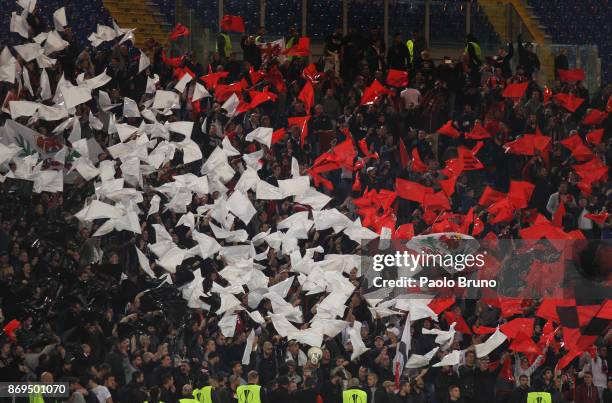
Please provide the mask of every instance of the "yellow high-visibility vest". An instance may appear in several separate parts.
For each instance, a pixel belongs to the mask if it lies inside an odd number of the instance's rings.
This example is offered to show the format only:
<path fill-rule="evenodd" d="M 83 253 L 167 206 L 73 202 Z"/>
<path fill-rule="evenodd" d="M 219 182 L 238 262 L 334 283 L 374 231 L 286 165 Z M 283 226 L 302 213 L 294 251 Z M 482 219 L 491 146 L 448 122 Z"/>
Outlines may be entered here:
<path fill-rule="evenodd" d="M 412 64 L 414 60 L 414 41 L 411 39 L 409 39 L 406 43 L 407 48 L 408 48 L 410 60 L 411 65 Z"/>
<path fill-rule="evenodd" d="M 224 53 L 227 57 L 231 54 L 232 50 L 231 38 L 226 34 L 222 32 L 220 34 L 224 39 L 225 44 L 224 47 Z M 215 51 L 219 52 L 218 46 L 215 42 Z"/>
<path fill-rule="evenodd" d="M 343 400 L 343 403 L 367 403 L 367 394 L 365 391 L 358 389 L 349 389 L 344 391 L 343 392 L 342 396 Z"/>
<path fill-rule="evenodd" d="M 465 49 L 465 53 L 469 54 L 469 45 L 472 45 L 474 49 L 474 51 L 479 60 L 482 61 L 482 57 L 480 45 L 475 42 L 469 42 Z"/>
<path fill-rule="evenodd" d="M 29 402 L 30 403 L 44 403 L 44 400 L 41 394 L 29 394 L 28 398 Z"/>
<path fill-rule="evenodd" d="M 550 393 L 546 392 L 529 392 L 527 396 L 527 403 L 552 403 L 552 398 Z"/>
<path fill-rule="evenodd" d="M 206 386 L 199 389 L 194 389 L 193 394 L 194 398 L 200 403 L 213 403 L 212 398 L 212 392 L 214 388 L 211 386 Z"/>
<path fill-rule="evenodd" d="M 261 403 L 261 393 L 260 395 L 261 385 L 254 385 L 248 384 L 244 385 L 238 386 L 236 392 L 238 400 L 238 403 Z"/>

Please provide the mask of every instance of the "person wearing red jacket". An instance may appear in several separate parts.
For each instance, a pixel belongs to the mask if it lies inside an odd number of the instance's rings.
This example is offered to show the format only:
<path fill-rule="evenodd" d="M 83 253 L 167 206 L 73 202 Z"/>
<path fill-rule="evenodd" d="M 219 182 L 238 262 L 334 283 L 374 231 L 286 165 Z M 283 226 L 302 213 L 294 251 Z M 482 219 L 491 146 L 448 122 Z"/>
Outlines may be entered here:
<path fill-rule="evenodd" d="M 588 371 L 584 373 L 584 383 L 576 387 L 575 396 L 575 401 L 582 403 L 600 403 L 599 394 L 597 389 L 593 383 L 593 376 L 591 372 Z"/>

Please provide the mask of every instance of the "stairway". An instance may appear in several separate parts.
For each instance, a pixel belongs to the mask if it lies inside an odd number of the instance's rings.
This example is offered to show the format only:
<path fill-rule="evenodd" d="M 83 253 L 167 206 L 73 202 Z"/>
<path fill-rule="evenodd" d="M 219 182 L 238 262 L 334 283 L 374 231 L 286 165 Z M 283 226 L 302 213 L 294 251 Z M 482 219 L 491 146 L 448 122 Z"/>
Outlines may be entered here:
<path fill-rule="evenodd" d="M 547 81 L 552 81 L 554 74 L 554 57 L 551 51 L 551 37 L 546 33 L 545 28 L 540 22 L 539 18 L 535 15 L 532 8 L 528 5 L 526 0 L 478 0 L 479 4 L 494 28 L 504 41 L 509 41 L 515 38 L 509 38 L 506 22 L 507 5 L 509 2 L 514 10 L 514 15 L 518 17 L 533 39 L 538 45 L 538 55 L 541 65 L 541 71 L 539 77 L 540 84 L 546 84 Z"/>
<path fill-rule="evenodd" d="M 153 38 L 163 44 L 167 44 L 167 37 L 172 28 L 166 21 L 164 15 L 156 11 L 156 6 L 148 0 L 103 0 L 104 5 L 121 28 L 136 28 L 135 35 L 137 47 L 142 47 L 147 38 Z"/>

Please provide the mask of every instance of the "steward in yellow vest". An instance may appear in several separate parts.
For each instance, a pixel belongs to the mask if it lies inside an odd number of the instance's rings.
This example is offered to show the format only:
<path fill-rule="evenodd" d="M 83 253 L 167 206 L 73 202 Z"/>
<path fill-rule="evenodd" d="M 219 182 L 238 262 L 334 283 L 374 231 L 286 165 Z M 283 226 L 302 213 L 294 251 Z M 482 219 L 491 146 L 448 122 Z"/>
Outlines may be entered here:
<path fill-rule="evenodd" d="M 231 37 L 225 32 L 220 32 L 217 38 L 215 49 L 219 54 L 223 58 L 228 58 L 232 51 Z"/>

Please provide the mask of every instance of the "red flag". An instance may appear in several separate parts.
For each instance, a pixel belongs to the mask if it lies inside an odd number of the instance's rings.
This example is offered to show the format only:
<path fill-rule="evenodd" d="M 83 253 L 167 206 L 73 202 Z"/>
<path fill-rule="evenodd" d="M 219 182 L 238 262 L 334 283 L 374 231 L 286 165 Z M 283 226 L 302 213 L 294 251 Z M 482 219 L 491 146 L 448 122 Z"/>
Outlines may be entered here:
<path fill-rule="evenodd" d="M 597 214 L 591 213 L 587 214 L 586 213 L 584 217 L 593 221 L 601 225 L 602 225 L 608 220 L 609 214 L 608 212 L 602 212 Z"/>
<path fill-rule="evenodd" d="M 604 133 L 604 129 L 602 127 L 601 129 L 593 130 L 588 133 L 586 137 L 586 138 L 589 143 L 598 145 L 601 144 Z"/>
<path fill-rule="evenodd" d="M 307 80 L 304 86 L 298 95 L 298 99 L 304 103 L 306 112 L 309 113 L 314 104 L 314 90 L 311 82 Z"/>
<path fill-rule="evenodd" d="M 455 302 L 455 297 L 441 298 L 443 297 L 436 297 L 431 301 L 429 302 L 428 307 L 432 309 L 436 314 L 439 314 L 447 309 L 452 306 Z"/>
<path fill-rule="evenodd" d="M 359 105 L 369 105 L 375 103 L 381 96 L 387 94 L 391 96 L 394 92 L 384 87 L 379 81 L 375 79 L 370 86 L 366 88 L 364 92 L 361 100 Z"/>
<path fill-rule="evenodd" d="M 225 78 L 229 75 L 229 72 L 225 71 L 220 72 L 210 73 L 208 74 L 200 77 L 200 81 L 201 80 L 206 84 L 206 88 L 209 90 L 214 90 L 218 83 L 220 79 Z"/>
<path fill-rule="evenodd" d="M 272 135 L 271 144 L 275 144 L 284 138 L 286 134 L 286 132 L 285 128 L 281 128 L 276 130 L 272 133 Z"/>
<path fill-rule="evenodd" d="M 499 374 L 499 377 L 504 380 L 510 382 L 514 383 L 515 381 L 514 374 L 513 376 L 512 360 L 508 357 L 503 363 L 502 368 Z"/>
<path fill-rule="evenodd" d="M 556 366 L 555 369 L 555 373 L 557 370 L 561 370 L 564 368 L 569 364 L 577 357 L 583 353 L 583 351 L 579 350 L 572 350 L 566 354 L 558 361 Z"/>
<path fill-rule="evenodd" d="M 561 202 L 558 207 L 553 216 L 553 218 L 552 222 L 555 226 L 559 227 L 563 227 L 562 220 L 566 213 L 565 203 Z"/>
<path fill-rule="evenodd" d="M 479 200 L 478 204 L 484 206 L 488 206 L 506 197 L 505 193 L 495 190 L 487 185 L 484 190 Z"/>
<path fill-rule="evenodd" d="M 559 77 L 562 82 L 569 82 L 584 81 L 585 79 L 585 74 L 583 69 L 578 68 L 578 69 L 565 70 L 559 69 L 557 71 L 559 75 Z"/>
<path fill-rule="evenodd" d="M 297 44 L 283 52 L 288 56 L 306 57 L 310 55 L 310 37 L 300 37 Z"/>
<path fill-rule="evenodd" d="M 229 31 L 243 33 L 245 32 L 245 25 L 243 20 L 241 16 L 224 15 L 221 22 L 221 29 L 225 31 Z"/>
<path fill-rule="evenodd" d="M 527 134 L 513 141 L 504 144 L 504 148 L 506 153 L 521 155 L 526 155 L 530 156 L 535 154 L 534 136 Z"/>
<path fill-rule="evenodd" d="M 463 170 L 477 170 L 482 169 L 485 167 L 476 156 L 476 155 L 483 145 L 483 142 L 478 142 L 471 150 L 461 145 L 458 149 L 459 159 L 463 166 Z"/>
<path fill-rule="evenodd" d="M 585 145 L 582 139 L 577 133 L 565 139 L 560 141 L 561 144 L 570 150 L 572 155 L 576 160 L 581 161 L 587 161 L 592 159 L 595 157 L 591 150 Z"/>
<path fill-rule="evenodd" d="M 411 153 L 412 157 L 412 170 L 415 172 L 426 172 L 428 171 L 428 167 L 422 160 L 418 152 L 418 148 L 414 147 Z"/>
<path fill-rule="evenodd" d="M 180 23 L 177 23 L 173 31 L 169 34 L 168 39 L 172 41 L 176 40 L 180 37 L 184 36 L 188 36 L 190 33 L 189 29 L 185 26 Z"/>
<path fill-rule="evenodd" d="M 469 133 L 465 133 L 465 138 L 467 139 L 480 140 L 492 137 L 490 133 L 484 128 L 480 122 L 481 121 L 476 121 L 476 122 L 473 128 Z"/>
<path fill-rule="evenodd" d="M 414 201 L 422 204 L 426 195 L 433 195 L 434 191 L 433 189 L 422 185 L 418 183 L 399 178 L 396 178 L 396 191 L 398 196 L 405 199 Z"/>
<path fill-rule="evenodd" d="M 402 139 L 399 139 L 399 144 L 400 160 L 402 168 L 404 171 L 407 167 L 410 159 L 404 142 Z"/>
<path fill-rule="evenodd" d="M 533 192 L 536 186 L 531 183 L 526 181 L 511 181 L 509 190 L 508 197 L 512 203 L 516 208 L 526 208 Z"/>
<path fill-rule="evenodd" d="M 462 316 L 458 315 L 451 311 L 446 311 L 444 317 L 447 323 L 450 324 L 454 322 L 456 323 L 455 329 L 460 332 L 464 334 L 472 334 L 472 332 Z"/>
<path fill-rule="evenodd" d="M 435 210 L 450 210 L 451 208 L 448 198 L 443 190 L 429 195 L 424 195 L 422 204 L 425 208 L 429 207 Z M 431 189 L 430 187 L 425 189 Z"/>
<path fill-rule="evenodd" d="M 500 326 L 500 330 L 510 339 L 516 338 L 519 332 L 524 333 L 528 337 L 533 337 L 533 329 L 535 321 L 535 318 L 516 318 Z"/>
<path fill-rule="evenodd" d="M 414 233 L 414 227 L 412 223 L 409 223 L 398 226 L 398 227 L 395 231 L 392 236 L 392 239 L 396 239 L 409 240 L 413 238 L 415 234 Z"/>
<path fill-rule="evenodd" d="M 453 126 L 453 122 L 454 121 L 450 120 L 449 121 L 437 130 L 436 132 L 440 134 L 448 136 L 453 138 L 457 138 L 460 137 L 461 133 Z"/>
<path fill-rule="evenodd" d="M 358 173 L 356 173 L 355 178 L 355 180 L 352 186 L 352 191 L 357 192 L 361 191 L 361 185 L 360 174 Z"/>
<path fill-rule="evenodd" d="M 182 56 L 172 58 L 168 58 L 166 55 L 166 51 L 162 49 L 161 55 L 163 63 L 172 67 L 177 68 L 181 64 L 183 60 Z"/>
<path fill-rule="evenodd" d="M 217 84 L 214 94 L 215 99 L 219 102 L 223 102 L 228 99 L 235 93 L 238 98 L 242 101 L 243 95 L 242 97 L 242 92 L 245 88 L 245 84 L 243 80 L 239 81 L 241 82 L 236 82 L 228 85 L 222 84 Z"/>
<path fill-rule="evenodd" d="M 556 102 L 563 107 L 569 111 L 574 112 L 581 106 L 584 101 L 584 99 L 577 97 L 573 94 L 560 93 L 553 97 Z"/>
<path fill-rule="evenodd" d="M 301 132 L 300 141 L 302 148 L 303 146 L 306 138 L 308 134 L 308 126 L 307 124 L 310 118 L 310 114 L 306 116 L 300 117 L 289 117 L 288 120 L 288 125 L 291 126 L 298 126 L 301 128 Z"/>
<path fill-rule="evenodd" d="M 591 109 L 587 115 L 586 115 L 582 121 L 582 124 L 587 125 L 594 125 L 592 126 L 600 125 L 606 120 L 608 116 L 608 112 L 603 112 L 598 109 Z"/>
<path fill-rule="evenodd" d="M 326 73 L 318 72 L 315 64 L 311 62 L 308 66 L 303 69 L 302 74 L 303 77 L 308 80 L 312 83 L 318 83 L 321 77 L 323 77 Z"/>
<path fill-rule="evenodd" d="M 533 354 L 540 355 L 541 351 L 533 340 L 523 332 L 519 332 L 514 340 L 509 347 L 510 350 L 517 352 L 521 352 L 525 354 Z"/>
<path fill-rule="evenodd" d="M 405 71 L 389 69 L 386 81 L 389 86 L 398 87 L 404 87 L 408 86 L 408 73 Z"/>
<path fill-rule="evenodd" d="M 519 298 L 501 298 L 500 304 L 501 314 L 502 317 L 507 318 L 519 314 L 523 313 L 523 308 L 522 304 L 523 300 Z"/>
<path fill-rule="evenodd" d="M 16 338 L 15 331 L 20 328 L 21 324 L 18 320 L 14 319 L 11 320 L 11 321 L 6 324 L 3 328 L 4 333 L 5 333 L 10 340 L 16 340 Z"/>
<path fill-rule="evenodd" d="M 502 92 L 503 97 L 510 98 L 522 98 L 524 95 L 529 85 L 529 82 L 526 82 L 522 83 L 518 83 L 510 84 L 504 89 L 503 94 Z"/>

